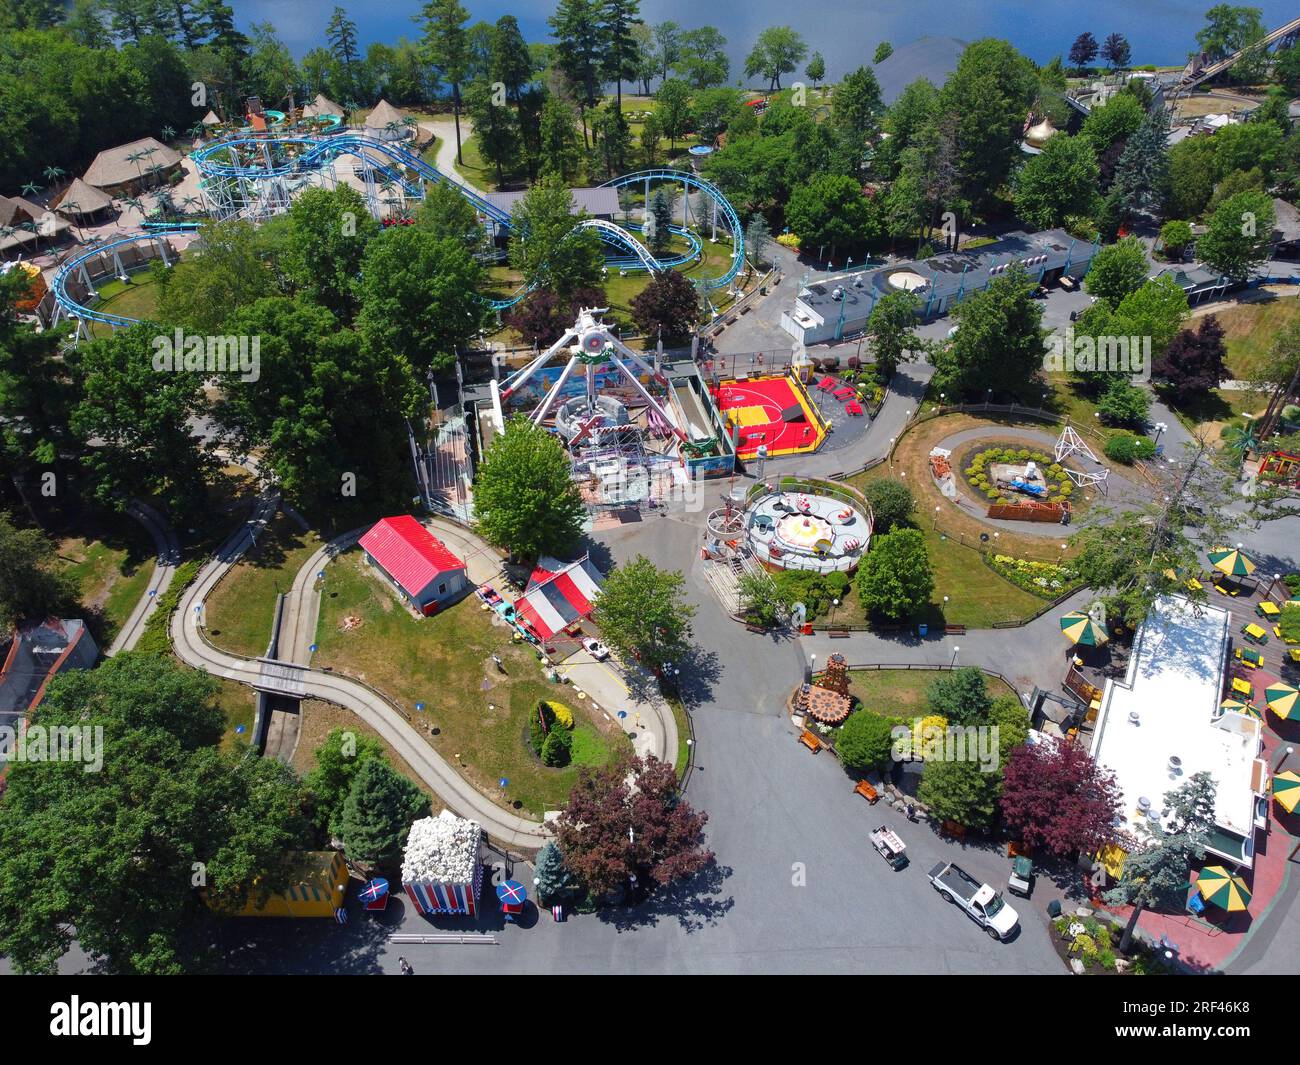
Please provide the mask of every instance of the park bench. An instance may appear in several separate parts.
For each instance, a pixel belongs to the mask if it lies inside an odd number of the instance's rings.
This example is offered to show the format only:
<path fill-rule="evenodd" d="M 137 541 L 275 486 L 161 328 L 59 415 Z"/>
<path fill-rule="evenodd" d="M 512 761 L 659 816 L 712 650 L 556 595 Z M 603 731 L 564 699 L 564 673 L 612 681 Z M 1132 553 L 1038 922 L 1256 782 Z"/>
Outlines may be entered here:
<path fill-rule="evenodd" d="M 806 746 L 814 753 L 819 752 L 824 746 L 819 737 L 809 730 L 804 729 L 799 736 L 799 742 Z"/>
<path fill-rule="evenodd" d="M 966 832 L 965 827 L 951 820 L 947 820 L 942 823 L 942 835 L 958 840 L 964 840 Z"/>
<path fill-rule="evenodd" d="M 850 634 L 848 630 L 837 629 L 827 630 L 827 636 L 832 639 L 849 638 Z"/>
<path fill-rule="evenodd" d="M 858 782 L 854 789 L 855 793 L 863 796 L 872 805 L 879 800 L 879 793 L 866 779 Z"/>
<path fill-rule="evenodd" d="M 764 627 L 750 623 L 746 623 L 745 627 L 748 632 L 760 634 L 765 634 L 768 630 Z"/>
<path fill-rule="evenodd" d="M 951 624 L 949 625 L 945 625 L 945 635 L 966 635 L 966 626 L 961 624 Z"/>

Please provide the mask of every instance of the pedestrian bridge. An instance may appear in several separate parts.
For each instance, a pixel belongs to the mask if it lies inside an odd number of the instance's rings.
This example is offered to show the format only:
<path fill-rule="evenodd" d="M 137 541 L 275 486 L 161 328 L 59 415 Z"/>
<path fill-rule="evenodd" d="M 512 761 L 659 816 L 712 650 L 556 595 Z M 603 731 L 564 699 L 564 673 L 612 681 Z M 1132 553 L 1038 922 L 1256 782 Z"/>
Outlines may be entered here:
<path fill-rule="evenodd" d="M 255 690 L 301 699 L 306 697 L 306 685 L 307 667 L 271 658 L 258 658 L 259 676 L 252 684 Z"/>

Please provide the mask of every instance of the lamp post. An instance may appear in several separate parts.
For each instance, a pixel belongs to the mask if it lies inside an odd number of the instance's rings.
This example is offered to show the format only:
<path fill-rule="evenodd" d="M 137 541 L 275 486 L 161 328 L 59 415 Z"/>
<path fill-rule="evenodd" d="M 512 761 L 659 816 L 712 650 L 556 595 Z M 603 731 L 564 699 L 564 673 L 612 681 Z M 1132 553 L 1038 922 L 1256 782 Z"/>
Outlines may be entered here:
<path fill-rule="evenodd" d="M 950 663 L 950 667 L 955 665 L 955 664 L 960 648 L 959 646 L 954 646 L 952 658 Z"/>
<path fill-rule="evenodd" d="M 1163 432 L 1167 431 L 1168 425 L 1162 422 L 1158 422 L 1154 424 L 1155 436 L 1153 442 L 1153 446 L 1158 444 L 1161 436 Z"/>
<path fill-rule="evenodd" d="M 1290 746 L 1280 748 L 1275 754 L 1273 764 L 1271 768 L 1272 772 L 1277 772 L 1285 761 L 1287 757 L 1294 753 L 1294 747 Z"/>
<path fill-rule="evenodd" d="M 936 505 L 934 508 L 934 516 L 932 520 L 932 531 L 934 531 L 937 525 L 937 518 L 940 511 L 940 505 Z"/>
<path fill-rule="evenodd" d="M 840 602 L 838 598 L 833 598 L 832 603 L 832 609 L 830 621 L 833 626 L 833 624 L 836 610 Z"/>

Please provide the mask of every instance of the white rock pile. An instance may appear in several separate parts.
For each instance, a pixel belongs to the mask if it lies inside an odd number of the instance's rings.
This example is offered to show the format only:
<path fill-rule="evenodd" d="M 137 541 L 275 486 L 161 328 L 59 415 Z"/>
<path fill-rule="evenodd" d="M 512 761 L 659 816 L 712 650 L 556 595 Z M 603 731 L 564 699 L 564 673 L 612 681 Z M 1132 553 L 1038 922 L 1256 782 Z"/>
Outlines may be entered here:
<path fill-rule="evenodd" d="M 477 866 L 482 831 L 479 824 L 471 820 L 463 819 L 444 809 L 437 817 L 428 817 L 415 821 L 411 826 L 404 852 L 402 878 L 404 883 L 430 882 L 437 883 L 473 883 Z"/>

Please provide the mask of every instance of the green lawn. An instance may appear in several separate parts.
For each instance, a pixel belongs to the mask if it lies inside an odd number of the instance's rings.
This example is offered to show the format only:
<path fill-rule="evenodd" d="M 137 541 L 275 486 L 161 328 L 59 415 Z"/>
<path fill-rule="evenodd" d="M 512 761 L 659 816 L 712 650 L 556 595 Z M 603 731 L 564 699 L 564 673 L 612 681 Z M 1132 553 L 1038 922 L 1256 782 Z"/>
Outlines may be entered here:
<path fill-rule="evenodd" d="M 587 709 L 582 700 L 567 698 L 563 689 L 545 679 L 532 647 L 511 643 L 510 630 L 494 624 L 473 595 L 431 618 L 417 621 L 397 600 L 392 590 L 362 563 L 355 549 L 329 565 L 317 639 L 319 649 L 314 663 L 357 677 L 388 695 L 437 750 L 488 797 L 506 800 L 535 817 L 562 804 L 577 777 L 577 761 L 602 765 L 615 750 L 631 747 L 617 721 Z M 562 701 L 575 715 L 575 764 L 561 769 L 544 767 L 527 743 L 528 723 L 539 699 Z M 504 659 L 506 674 L 499 673 L 491 663 L 493 653 Z M 414 710 L 417 701 L 426 703 L 425 711 Z M 498 780 L 509 779 L 503 795 Z"/>
<path fill-rule="evenodd" d="M 270 637 L 277 594 L 288 592 L 299 569 L 323 542 L 315 533 L 305 533 L 287 516 L 281 514 L 258 536 L 258 542 L 224 578 L 206 601 L 206 617 L 209 637 L 216 646 L 233 653 L 254 657 L 265 654 Z"/>
<path fill-rule="evenodd" d="M 1026 619 L 1041 610 L 1044 601 L 1010 583 L 985 564 L 979 551 L 947 536 L 940 526 L 954 517 L 945 510 L 940 510 L 940 522 L 927 521 L 922 515 L 933 510 L 928 494 L 922 493 L 918 501 L 916 526 L 924 537 L 934 579 L 934 586 L 928 610 L 922 620 L 933 626 L 945 624 L 964 625 L 973 628 L 988 628 L 995 624 Z M 866 618 L 854 587 L 836 612 L 836 620 L 849 624 L 862 624 Z M 859 489 L 872 480 L 889 475 L 888 464 L 847 481 Z M 907 480 L 914 490 L 923 472 L 919 466 Z M 1039 553 L 1049 550 L 1050 543 L 1037 546 Z M 1010 547 L 1005 553 L 1015 554 Z"/>
<path fill-rule="evenodd" d="M 143 532 L 128 524 L 131 519 L 122 519 L 121 527 L 111 524 L 83 535 L 62 538 L 58 543 L 58 558 L 77 581 L 80 589 L 80 600 L 85 607 L 102 612 L 103 626 L 96 636 L 108 643 L 114 638 L 147 588 L 154 569 L 152 555 Z"/>
<path fill-rule="evenodd" d="M 1270 348 L 1279 332 L 1300 317 L 1300 296 L 1235 305 L 1215 314 L 1224 332 L 1227 351 L 1226 363 L 1234 379 L 1253 380 L 1258 376 Z M 1196 319 L 1189 324 L 1196 325 Z"/>
<path fill-rule="evenodd" d="M 157 283 L 147 271 L 141 271 L 129 276 L 126 282 L 114 279 L 98 287 L 100 299 L 92 305 L 96 311 L 140 319 L 151 318 L 157 314 L 159 293 Z M 111 327 L 102 323 L 91 323 L 95 336 L 108 335 L 112 332 Z"/>
<path fill-rule="evenodd" d="M 927 690 L 933 681 L 945 675 L 943 670 L 883 670 L 853 670 L 849 673 L 850 693 L 861 701 L 863 707 L 882 716 L 907 718 L 928 713 Z M 1016 693 L 1000 679 L 986 676 L 989 693 L 995 699 L 1002 696 L 1016 697 Z"/>
<path fill-rule="evenodd" d="M 234 753 L 246 750 L 252 739 L 252 730 L 256 708 L 256 695 L 253 689 L 231 680 L 217 677 L 219 686 L 217 701 L 226 719 L 226 727 L 221 743 L 223 750 Z M 245 730 L 241 733 L 236 731 L 240 726 Z"/>

